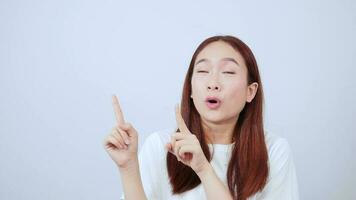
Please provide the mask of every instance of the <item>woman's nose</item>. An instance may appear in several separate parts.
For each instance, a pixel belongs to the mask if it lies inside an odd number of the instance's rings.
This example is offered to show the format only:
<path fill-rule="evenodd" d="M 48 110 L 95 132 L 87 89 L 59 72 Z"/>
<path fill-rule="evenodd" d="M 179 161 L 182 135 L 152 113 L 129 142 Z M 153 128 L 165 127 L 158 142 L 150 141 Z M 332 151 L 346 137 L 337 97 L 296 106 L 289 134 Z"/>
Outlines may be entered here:
<path fill-rule="evenodd" d="M 220 91 L 221 87 L 218 81 L 214 79 L 215 80 L 210 80 L 208 83 L 207 89 L 208 91 L 212 91 L 217 90 L 215 91 Z"/>
<path fill-rule="evenodd" d="M 221 88 L 219 80 L 219 74 L 212 74 L 209 78 L 207 84 L 207 89 L 209 92 L 212 91 L 217 90 L 215 91 L 220 91 Z"/>
<path fill-rule="evenodd" d="M 216 85 L 212 85 L 208 86 L 208 91 L 214 91 L 215 90 L 220 91 L 220 87 Z"/>

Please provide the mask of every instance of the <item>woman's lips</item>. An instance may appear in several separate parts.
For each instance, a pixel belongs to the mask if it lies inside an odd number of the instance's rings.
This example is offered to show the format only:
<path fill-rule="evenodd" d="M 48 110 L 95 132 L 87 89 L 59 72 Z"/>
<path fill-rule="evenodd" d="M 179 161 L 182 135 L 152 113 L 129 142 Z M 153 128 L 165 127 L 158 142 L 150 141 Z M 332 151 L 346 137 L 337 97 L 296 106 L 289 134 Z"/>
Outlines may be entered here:
<path fill-rule="evenodd" d="M 207 108 L 208 107 L 211 109 L 216 109 L 221 106 L 220 105 L 221 103 L 219 101 L 215 103 L 212 103 L 208 101 L 206 101 Z"/>
<path fill-rule="evenodd" d="M 219 106 L 220 108 L 221 102 L 218 98 L 214 97 L 208 97 L 205 102 L 208 108 L 213 109 L 217 109 Z"/>

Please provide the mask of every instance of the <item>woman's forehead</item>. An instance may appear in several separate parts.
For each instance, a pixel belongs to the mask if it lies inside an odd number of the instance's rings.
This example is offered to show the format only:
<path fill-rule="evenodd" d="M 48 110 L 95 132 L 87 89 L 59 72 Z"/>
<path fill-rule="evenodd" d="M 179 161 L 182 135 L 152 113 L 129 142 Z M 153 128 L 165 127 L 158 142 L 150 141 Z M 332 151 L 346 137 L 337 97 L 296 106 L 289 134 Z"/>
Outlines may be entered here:
<path fill-rule="evenodd" d="M 240 61 L 237 60 L 237 59 L 230 57 L 225 57 L 218 60 L 218 65 L 221 66 L 228 65 L 226 64 L 232 63 L 237 66 L 241 66 Z M 202 58 L 197 60 L 195 65 L 197 65 L 201 63 L 205 63 L 209 65 L 213 64 L 212 63 L 212 61 L 210 59 L 206 58 Z"/>
<path fill-rule="evenodd" d="M 220 41 L 216 41 L 209 44 L 204 48 L 202 50 L 197 56 L 195 61 L 195 65 L 196 65 L 200 63 L 204 63 L 204 62 L 209 64 L 212 62 L 225 62 L 225 63 L 229 62 L 233 62 L 237 64 L 238 65 L 242 65 L 244 60 L 240 53 L 234 49 L 231 45 L 225 42 Z"/>

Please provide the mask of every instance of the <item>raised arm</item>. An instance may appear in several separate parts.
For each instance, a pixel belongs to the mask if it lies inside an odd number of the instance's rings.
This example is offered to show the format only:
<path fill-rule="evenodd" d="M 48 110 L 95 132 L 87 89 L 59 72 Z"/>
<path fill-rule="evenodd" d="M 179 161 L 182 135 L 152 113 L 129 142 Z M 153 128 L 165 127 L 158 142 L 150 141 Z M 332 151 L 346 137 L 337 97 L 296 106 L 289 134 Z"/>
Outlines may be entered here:
<path fill-rule="evenodd" d="M 181 114 L 180 106 L 178 104 L 175 109 L 177 125 L 180 131 L 173 134 L 172 138 L 170 143 L 166 144 L 166 147 L 169 152 L 176 156 L 179 161 L 188 166 L 192 168 L 200 178 L 206 194 L 206 198 L 209 200 L 221 199 L 228 200 L 232 199 L 232 197 L 229 190 L 218 177 L 215 172 L 213 168 L 209 162 L 206 158 L 201 148 L 200 143 L 196 136 L 192 134 L 186 125 L 183 118 Z"/>
<path fill-rule="evenodd" d="M 143 187 L 140 175 L 138 157 L 137 153 L 138 149 L 138 135 L 136 130 L 130 123 L 126 123 L 124 120 L 123 114 L 117 98 L 114 94 L 112 98 L 114 110 L 117 122 L 117 125 L 113 128 L 111 132 L 104 140 L 104 146 L 109 155 L 118 167 L 120 172 L 125 196 L 125 200 L 147 200 Z"/>

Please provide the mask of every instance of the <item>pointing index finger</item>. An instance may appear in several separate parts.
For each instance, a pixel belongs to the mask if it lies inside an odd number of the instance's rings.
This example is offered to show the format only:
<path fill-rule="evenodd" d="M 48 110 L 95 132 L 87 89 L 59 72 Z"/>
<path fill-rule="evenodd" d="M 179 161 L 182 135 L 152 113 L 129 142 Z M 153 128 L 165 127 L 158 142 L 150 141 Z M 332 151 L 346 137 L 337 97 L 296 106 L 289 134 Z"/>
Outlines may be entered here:
<path fill-rule="evenodd" d="M 180 107 L 178 103 L 175 108 L 176 117 L 176 121 L 179 129 L 180 129 L 181 132 L 185 132 L 190 133 L 189 129 L 188 128 L 185 123 L 180 111 Z"/>
<path fill-rule="evenodd" d="M 112 101 L 115 114 L 118 124 L 123 124 L 125 123 L 121 108 L 117 98 L 116 95 L 113 95 L 112 97 Z"/>

